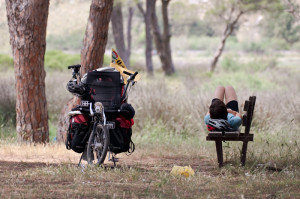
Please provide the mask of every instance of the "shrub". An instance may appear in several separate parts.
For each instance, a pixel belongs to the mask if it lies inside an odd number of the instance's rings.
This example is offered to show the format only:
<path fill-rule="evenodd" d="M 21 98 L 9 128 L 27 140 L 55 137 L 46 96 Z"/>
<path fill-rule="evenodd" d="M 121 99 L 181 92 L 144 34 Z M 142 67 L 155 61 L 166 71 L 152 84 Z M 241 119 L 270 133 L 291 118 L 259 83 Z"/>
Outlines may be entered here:
<path fill-rule="evenodd" d="M 188 44 L 187 48 L 193 50 L 200 50 L 211 51 L 215 51 L 218 46 L 220 39 L 216 37 L 200 37 L 192 36 L 188 38 Z M 177 40 L 173 39 L 174 41 L 180 43 L 182 46 L 182 42 L 178 42 Z"/>
<path fill-rule="evenodd" d="M 224 70 L 229 71 L 237 71 L 241 69 L 241 64 L 238 59 L 234 57 L 229 55 L 225 55 L 221 62 L 221 66 Z"/>
<path fill-rule="evenodd" d="M 58 70 L 62 71 L 67 69 L 67 66 L 76 64 L 80 63 L 80 55 L 78 54 L 73 55 L 64 53 L 65 52 L 59 51 L 47 51 L 45 55 L 45 68 L 47 69 Z"/>
<path fill-rule="evenodd" d="M 7 69 L 13 69 L 14 65 L 13 58 L 8 55 L 4 54 L 0 54 L 0 71 L 7 71 Z"/>
<path fill-rule="evenodd" d="M 70 34 L 56 35 L 49 35 L 47 38 L 47 48 L 50 49 L 66 50 L 79 51 L 81 48 L 84 35 L 84 30 L 82 30 L 80 31 L 74 32 Z"/>
<path fill-rule="evenodd" d="M 15 126 L 16 120 L 16 108 L 15 91 L 14 84 L 13 75 L 8 74 L 4 75 L 2 74 L 3 77 L 1 78 L 0 83 L 0 88 L 1 92 L 0 99 L 0 124 L 1 128 L 7 126 Z"/>
<path fill-rule="evenodd" d="M 221 64 L 222 69 L 233 72 L 236 71 L 241 71 L 254 73 L 252 72 L 259 72 L 264 71 L 269 68 L 273 68 L 277 66 L 277 59 L 273 57 L 261 57 L 263 58 L 257 57 L 259 58 L 256 57 L 253 59 L 247 62 L 244 62 L 240 61 L 240 59 L 235 56 L 227 54 L 228 55 L 225 55 L 220 64 Z"/>

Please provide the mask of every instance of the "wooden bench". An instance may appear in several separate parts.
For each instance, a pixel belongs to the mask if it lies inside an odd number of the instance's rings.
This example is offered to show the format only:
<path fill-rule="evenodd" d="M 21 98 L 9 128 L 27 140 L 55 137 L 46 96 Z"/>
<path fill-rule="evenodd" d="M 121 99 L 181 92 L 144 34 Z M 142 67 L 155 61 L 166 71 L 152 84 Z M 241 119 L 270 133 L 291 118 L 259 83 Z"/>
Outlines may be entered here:
<path fill-rule="evenodd" d="M 240 131 L 232 132 L 209 132 L 208 136 L 206 138 L 207 141 L 215 141 L 219 167 L 223 167 L 223 158 L 222 141 L 241 141 L 243 142 L 241 154 L 241 165 L 243 166 L 245 165 L 247 148 L 248 144 L 249 141 L 253 141 L 253 134 L 250 134 L 250 129 L 253 116 L 254 108 L 255 106 L 256 96 L 251 96 L 248 98 L 250 99 L 245 101 L 244 109 L 245 113 L 242 118 L 242 125 L 246 127 L 244 133 L 240 133 Z"/>

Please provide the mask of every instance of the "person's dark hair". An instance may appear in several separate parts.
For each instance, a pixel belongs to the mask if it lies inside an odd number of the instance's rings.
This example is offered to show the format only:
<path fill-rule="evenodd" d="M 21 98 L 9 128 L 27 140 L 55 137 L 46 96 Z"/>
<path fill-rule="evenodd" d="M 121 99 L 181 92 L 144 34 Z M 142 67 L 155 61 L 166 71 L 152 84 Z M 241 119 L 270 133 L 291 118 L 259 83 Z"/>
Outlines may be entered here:
<path fill-rule="evenodd" d="M 219 100 L 220 99 L 215 99 L 212 103 L 210 107 L 209 106 L 209 111 L 211 119 L 225 119 L 226 121 L 227 117 L 227 113 L 228 115 L 227 109 L 223 101 Z"/>

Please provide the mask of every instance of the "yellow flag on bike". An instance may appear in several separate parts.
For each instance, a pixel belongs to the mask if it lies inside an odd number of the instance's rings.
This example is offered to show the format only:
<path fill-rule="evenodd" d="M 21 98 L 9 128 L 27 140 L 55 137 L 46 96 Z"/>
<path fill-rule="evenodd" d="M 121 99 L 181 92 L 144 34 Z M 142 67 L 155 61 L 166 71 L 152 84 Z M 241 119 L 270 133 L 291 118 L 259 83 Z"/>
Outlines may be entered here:
<path fill-rule="evenodd" d="M 127 68 L 122 59 L 114 49 L 112 47 L 112 59 L 111 63 L 114 63 L 118 65 L 123 68 L 127 69 Z"/>
<path fill-rule="evenodd" d="M 115 68 L 119 71 L 122 76 L 124 80 L 124 84 L 127 84 L 127 80 L 129 76 L 130 75 L 124 74 L 124 70 L 125 71 L 131 74 L 134 74 L 135 72 L 128 69 L 127 68 L 124 63 L 120 56 L 118 55 L 116 51 L 112 48 L 112 61 L 110 65 L 110 67 L 114 67 Z M 141 75 L 137 74 L 135 77 L 134 81 L 137 81 L 141 79 Z"/>

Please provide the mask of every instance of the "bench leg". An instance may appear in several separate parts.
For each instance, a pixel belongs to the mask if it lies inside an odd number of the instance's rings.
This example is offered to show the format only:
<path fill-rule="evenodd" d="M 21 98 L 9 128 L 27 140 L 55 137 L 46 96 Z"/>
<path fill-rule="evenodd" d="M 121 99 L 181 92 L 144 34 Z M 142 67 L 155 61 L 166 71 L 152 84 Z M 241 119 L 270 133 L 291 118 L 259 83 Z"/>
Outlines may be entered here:
<path fill-rule="evenodd" d="M 241 157 L 241 165 L 244 166 L 245 166 L 246 157 L 247 149 L 248 141 L 244 141 L 243 143 Z"/>
<path fill-rule="evenodd" d="M 222 145 L 222 141 L 218 140 L 216 140 L 215 142 L 216 144 L 216 146 L 217 156 L 220 169 L 223 165 L 223 156 Z"/>

